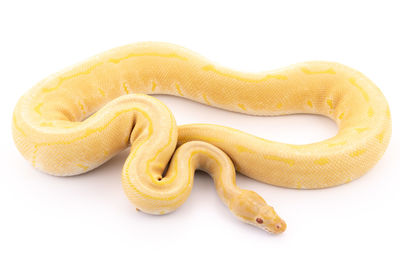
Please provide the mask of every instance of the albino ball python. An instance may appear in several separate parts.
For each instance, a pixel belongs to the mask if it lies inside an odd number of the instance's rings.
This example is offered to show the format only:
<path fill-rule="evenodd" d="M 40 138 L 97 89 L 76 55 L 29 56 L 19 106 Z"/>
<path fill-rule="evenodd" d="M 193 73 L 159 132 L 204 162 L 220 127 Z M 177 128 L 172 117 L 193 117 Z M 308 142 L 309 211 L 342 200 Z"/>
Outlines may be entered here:
<path fill-rule="evenodd" d="M 206 171 L 213 177 L 218 194 L 231 211 L 242 220 L 273 233 L 279 233 L 285 230 L 286 224 L 264 200 L 255 192 L 238 188 L 235 183 L 235 170 L 262 182 L 283 187 L 307 189 L 329 187 L 349 182 L 362 175 L 380 159 L 388 144 L 391 134 L 391 118 L 387 102 L 377 86 L 359 72 L 337 63 L 325 62 L 308 62 L 294 65 L 278 70 L 255 74 L 237 72 L 214 64 L 185 49 L 171 44 L 147 42 L 124 46 L 100 54 L 61 72 L 57 73 L 38 83 L 19 100 L 14 110 L 12 127 L 15 144 L 24 157 L 36 168 L 49 174 L 63 176 L 80 174 L 91 170 L 102 164 L 130 145 L 132 150 L 122 170 L 122 182 L 125 193 L 138 209 L 150 214 L 164 214 L 175 210 L 186 200 L 192 188 L 194 171 L 198 169 Z M 322 114 L 336 121 L 339 127 L 338 133 L 335 137 L 319 142 L 305 145 L 293 145 L 270 141 L 227 127 L 208 124 L 191 124 L 178 127 L 169 109 L 158 100 L 145 94 L 169 94 L 183 97 L 205 104 L 233 111 L 256 115 L 275 115 L 301 113 Z"/>

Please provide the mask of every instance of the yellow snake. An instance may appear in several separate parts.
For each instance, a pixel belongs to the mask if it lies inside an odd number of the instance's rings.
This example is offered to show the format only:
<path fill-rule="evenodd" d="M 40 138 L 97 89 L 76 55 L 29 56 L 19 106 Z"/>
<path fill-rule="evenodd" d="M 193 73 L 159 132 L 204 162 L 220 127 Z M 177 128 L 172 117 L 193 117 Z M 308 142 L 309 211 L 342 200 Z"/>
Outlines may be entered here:
<path fill-rule="evenodd" d="M 390 111 L 386 100 L 376 85 L 359 72 L 338 63 L 326 62 L 309 62 L 292 65 L 278 70 L 255 74 L 238 72 L 217 65 L 179 46 L 162 43 L 144 42 L 112 49 L 44 79 L 21 97 L 14 110 L 12 127 L 15 144 L 24 157 L 36 168 L 49 174 L 64 176 L 80 174 L 96 168 L 130 145 L 132 150 L 122 170 L 122 183 L 126 195 L 139 210 L 153 214 L 165 214 L 178 208 L 187 198 L 192 188 L 194 171 L 198 169 L 206 171 L 213 177 L 218 194 L 231 211 L 242 220 L 273 233 L 279 233 L 285 230 L 286 224 L 264 200 L 255 192 L 238 188 L 235 183 L 235 169 L 243 174 L 262 182 L 283 187 L 305 189 L 329 187 L 349 182 L 364 174 L 380 159 L 388 144 L 391 134 Z M 339 128 L 337 135 L 324 141 L 305 145 L 294 145 L 270 141 L 227 127 L 208 124 L 191 124 L 178 127 L 169 109 L 158 100 L 146 94 L 169 94 L 183 97 L 209 105 L 233 111 L 256 115 L 275 115 L 301 113 L 322 114 L 334 120 Z"/>

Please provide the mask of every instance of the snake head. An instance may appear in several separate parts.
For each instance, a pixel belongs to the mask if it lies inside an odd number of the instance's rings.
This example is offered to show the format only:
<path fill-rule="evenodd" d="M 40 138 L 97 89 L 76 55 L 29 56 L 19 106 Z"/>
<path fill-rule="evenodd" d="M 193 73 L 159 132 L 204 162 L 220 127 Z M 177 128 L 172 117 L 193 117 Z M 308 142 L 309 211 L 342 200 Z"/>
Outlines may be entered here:
<path fill-rule="evenodd" d="M 276 233 L 276 234 L 284 232 L 286 228 L 286 223 L 278 216 L 273 208 L 267 204 L 263 198 L 256 193 L 252 191 L 246 190 L 242 190 L 242 193 L 231 200 L 230 208 L 233 213 L 242 220 L 257 227 L 272 233 Z"/>
<path fill-rule="evenodd" d="M 255 221 L 258 225 L 257 226 L 262 228 L 267 231 L 276 234 L 284 232 L 286 228 L 286 223 L 277 215 L 275 211 L 271 206 L 266 205 L 262 207 L 261 207 L 257 216 L 256 217 Z"/>

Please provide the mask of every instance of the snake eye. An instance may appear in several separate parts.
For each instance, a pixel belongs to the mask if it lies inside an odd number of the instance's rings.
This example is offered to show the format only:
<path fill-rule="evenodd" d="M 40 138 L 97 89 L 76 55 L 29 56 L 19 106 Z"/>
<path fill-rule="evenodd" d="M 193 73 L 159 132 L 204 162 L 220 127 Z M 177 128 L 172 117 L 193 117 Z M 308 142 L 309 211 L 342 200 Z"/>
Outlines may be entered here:
<path fill-rule="evenodd" d="M 256 222 L 260 224 L 264 223 L 262 222 L 264 221 L 260 218 L 256 218 Z"/>

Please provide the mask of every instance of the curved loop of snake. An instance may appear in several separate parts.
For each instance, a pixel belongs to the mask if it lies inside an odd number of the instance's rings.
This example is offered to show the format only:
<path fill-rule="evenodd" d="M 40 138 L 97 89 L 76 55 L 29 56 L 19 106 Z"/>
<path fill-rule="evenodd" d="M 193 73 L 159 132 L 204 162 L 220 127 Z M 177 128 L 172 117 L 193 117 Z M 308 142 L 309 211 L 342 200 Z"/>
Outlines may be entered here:
<path fill-rule="evenodd" d="M 187 198 L 192 188 L 194 171 L 198 169 L 206 171 L 213 177 L 218 194 L 231 211 L 244 221 L 273 233 L 279 233 L 285 230 L 286 224 L 264 200 L 255 192 L 238 188 L 235 183 L 235 169 L 243 174 L 262 182 L 283 187 L 308 189 L 329 187 L 349 182 L 364 174 L 381 158 L 388 144 L 391 134 L 391 121 L 389 108 L 386 100 L 378 88 L 362 74 L 341 64 L 328 62 L 308 62 L 293 65 L 279 70 L 256 74 L 242 73 L 216 65 L 185 49 L 171 44 L 147 42 L 124 46 L 103 53 L 47 78 L 36 85 L 21 98 L 15 108 L 12 127 L 15 144 L 24 157 L 36 168 L 50 174 L 63 176 L 80 174 L 96 168 L 130 145 L 132 150 L 122 170 L 122 182 L 125 193 L 135 206 L 146 213 L 163 214 L 177 209 Z M 337 135 L 324 141 L 305 145 L 294 145 L 269 141 L 231 128 L 208 124 L 191 124 L 178 127 L 169 109 L 158 100 L 146 94 L 167 94 L 179 96 L 209 105 L 233 111 L 256 115 L 276 115 L 300 113 L 322 114 L 334 120 L 339 128 Z"/>

